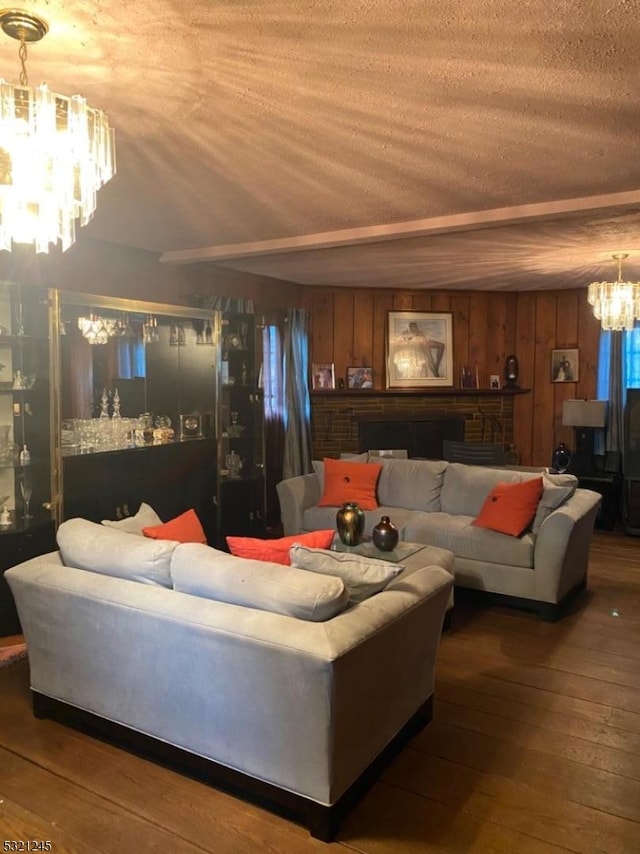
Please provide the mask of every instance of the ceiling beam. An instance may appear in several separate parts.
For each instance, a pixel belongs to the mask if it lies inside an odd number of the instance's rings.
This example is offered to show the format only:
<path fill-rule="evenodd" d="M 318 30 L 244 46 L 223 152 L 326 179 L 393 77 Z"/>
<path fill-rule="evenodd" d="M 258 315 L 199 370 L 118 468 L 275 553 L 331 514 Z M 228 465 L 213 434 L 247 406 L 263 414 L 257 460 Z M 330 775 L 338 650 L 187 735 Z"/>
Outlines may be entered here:
<path fill-rule="evenodd" d="M 460 231 L 473 230 L 580 214 L 613 208 L 622 208 L 640 205 L 640 190 L 491 209 L 403 222 L 303 235 L 293 237 L 164 252 L 159 259 L 162 264 L 187 264 L 252 257 L 283 253 L 332 248 Z"/>

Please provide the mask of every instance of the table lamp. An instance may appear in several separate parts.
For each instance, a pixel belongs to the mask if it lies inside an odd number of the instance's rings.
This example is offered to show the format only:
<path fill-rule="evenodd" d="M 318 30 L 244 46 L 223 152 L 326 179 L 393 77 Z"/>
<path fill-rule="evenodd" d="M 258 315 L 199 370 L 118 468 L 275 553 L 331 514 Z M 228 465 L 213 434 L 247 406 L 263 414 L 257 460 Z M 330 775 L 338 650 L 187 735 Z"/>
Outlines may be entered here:
<path fill-rule="evenodd" d="M 586 475 L 595 473 L 594 444 L 596 430 L 603 429 L 607 426 L 608 414 L 608 400 L 567 399 L 563 401 L 562 422 L 564 426 L 575 427 L 575 453 L 572 457 L 571 469 L 573 473 Z"/>

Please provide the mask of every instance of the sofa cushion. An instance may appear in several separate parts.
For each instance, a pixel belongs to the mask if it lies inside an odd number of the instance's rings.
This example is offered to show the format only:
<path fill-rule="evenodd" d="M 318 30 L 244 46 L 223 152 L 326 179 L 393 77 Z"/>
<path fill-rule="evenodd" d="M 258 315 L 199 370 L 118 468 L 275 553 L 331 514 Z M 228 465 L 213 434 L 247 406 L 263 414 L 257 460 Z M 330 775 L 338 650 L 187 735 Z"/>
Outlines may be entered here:
<path fill-rule="evenodd" d="M 121 531 L 141 535 L 143 527 L 153 526 L 162 524 L 162 520 L 151 506 L 143 502 L 134 516 L 126 517 L 120 520 L 102 520 L 102 525 L 120 530 Z"/>
<path fill-rule="evenodd" d="M 170 563 L 172 555 L 177 545 L 176 541 L 147 539 L 79 518 L 72 518 L 60 524 L 57 533 L 57 542 L 65 565 L 94 572 L 149 584 L 171 587 Z"/>
<path fill-rule="evenodd" d="M 289 566 L 291 562 L 289 553 L 292 545 L 299 543 L 313 547 L 323 549 L 329 548 L 336 532 L 333 528 L 328 528 L 289 536 L 277 539 L 265 539 L 227 536 L 226 541 L 231 553 L 237 556 L 276 563 Z"/>
<path fill-rule="evenodd" d="M 542 476 L 519 483 L 498 483 L 491 491 L 487 497 L 478 515 L 473 521 L 473 525 L 516 537 L 520 536 L 533 522 L 543 490 Z"/>
<path fill-rule="evenodd" d="M 531 569 L 534 565 L 534 551 L 535 537 L 529 533 L 517 538 L 473 526 L 473 517 L 434 512 L 435 513 L 415 513 L 412 520 L 407 524 L 404 534 L 404 540 L 423 543 L 452 551 L 456 557 L 479 561 L 489 564 L 501 564 Z"/>
<path fill-rule="evenodd" d="M 318 506 L 331 506 L 338 507 L 347 502 L 355 502 L 364 510 L 378 508 L 376 488 L 382 465 L 377 463 L 364 463 L 324 458 L 324 489 Z"/>
<path fill-rule="evenodd" d="M 173 519 L 159 525 L 145 526 L 142 530 L 143 535 L 147 538 L 173 540 L 183 543 L 188 542 L 207 543 L 207 538 L 195 510 L 190 509 Z"/>
<path fill-rule="evenodd" d="M 578 479 L 572 475 L 551 475 L 543 473 L 543 493 L 540 499 L 534 520 L 531 527 L 532 533 L 537 534 L 543 522 L 553 511 L 561 506 L 573 496 L 578 484 Z"/>
<path fill-rule="evenodd" d="M 449 463 L 445 471 L 440 500 L 440 509 L 445 512 L 476 517 L 489 493 L 499 482 L 516 483 L 541 476 L 540 472 L 530 473 L 456 463 Z"/>
<path fill-rule="evenodd" d="M 389 582 L 404 570 L 404 565 L 393 563 L 389 561 L 366 557 L 352 553 L 316 549 L 301 545 L 293 545 L 291 549 L 291 565 L 295 567 L 325 576 L 332 576 L 342 579 L 349 595 L 349 602 L 353 604 L 363 601 L 386 587 Z"/>
<path fill-rule="evenodd" d="M 419 510 L 436 511 L 440 510 L 440 495 L 448 462 L 444 461 L 388 459 L 381 459 L 383 466 L 378 485 L 378 501 L 387 506 Z"/>
<path fill-rule="evenodd" d="M 348 602 L 348 595 L 343 582 L 338 578 L 323 576 L 310 577 L 289 566 L 237 557 L 201 544 L 181 544 L 175 549 L 171 562 L 171 576 L 175 590 L 210 599 L 276 613 L 311 621 L 325 621 L 344 610 Z"/>

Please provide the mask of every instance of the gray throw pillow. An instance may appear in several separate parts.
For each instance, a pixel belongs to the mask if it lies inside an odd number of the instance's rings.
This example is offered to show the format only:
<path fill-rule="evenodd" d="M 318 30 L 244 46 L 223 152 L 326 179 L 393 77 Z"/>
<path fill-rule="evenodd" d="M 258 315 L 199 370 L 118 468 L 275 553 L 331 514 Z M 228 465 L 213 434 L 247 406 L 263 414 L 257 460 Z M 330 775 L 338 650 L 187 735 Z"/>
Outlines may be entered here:
<path fill-rule="evenodd" d="M 578 484 L 577 478 L 571 475 L 549 475 L 543 472 L 543 491 L 531 528 L 532 534 L 537 534 L 542 524 L 549 515 L 572 497 Z"/>
<path fill-rule="evenodd" d="M 120 520 L 102 520 L 101 524 L 105 526 L 117 529 L 123 532 L 135 534 L 143 536 L 142 531 L 144 527 L 154 527 L 162 524 L 162 521 L 153 508 L 147 504 L 143 502 L 134 516 L 126 517 Z"/>
<path fill-rule="evenodd" d="M 361 602 L 385 588 L 389 582 L 405 569 L 404 565 L 397 564 L 351 553 L 311 548 L 295 543 L 290 550 L 291 565 L 297 568 L 335 577 L 341 578 L 348 592 L 350 604 Z"/>

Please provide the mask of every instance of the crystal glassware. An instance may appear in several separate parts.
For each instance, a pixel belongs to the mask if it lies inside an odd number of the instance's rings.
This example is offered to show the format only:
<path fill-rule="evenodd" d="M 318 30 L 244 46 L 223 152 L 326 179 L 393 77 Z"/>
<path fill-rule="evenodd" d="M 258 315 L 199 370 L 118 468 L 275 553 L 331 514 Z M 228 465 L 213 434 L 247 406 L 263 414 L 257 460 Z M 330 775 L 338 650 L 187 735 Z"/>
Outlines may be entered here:
<path fill-rule="evenodd" d="M 31 479 L 27 474 L 23 474 L 20 478 L 20 489 L 24 504 L 24 525 L 27 527 L 31 518 L 32 518 L 29 512 L 30 501 L 32 496 L 32 483 Z"/>

